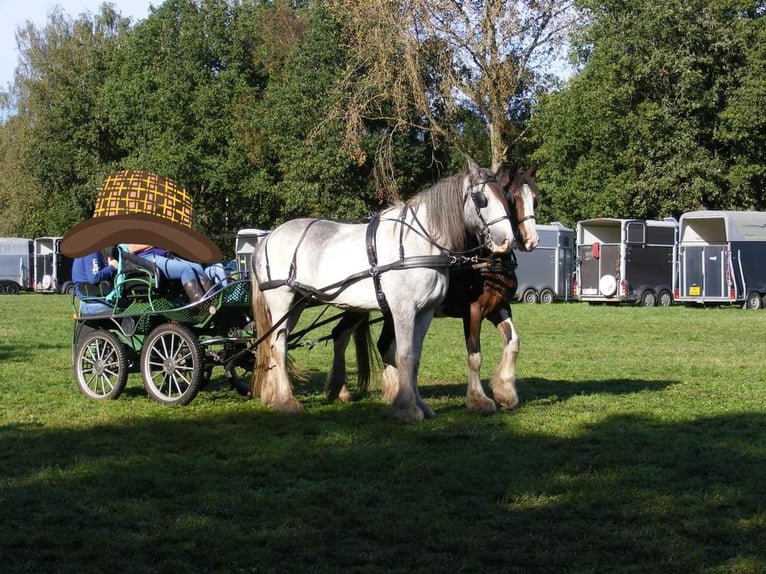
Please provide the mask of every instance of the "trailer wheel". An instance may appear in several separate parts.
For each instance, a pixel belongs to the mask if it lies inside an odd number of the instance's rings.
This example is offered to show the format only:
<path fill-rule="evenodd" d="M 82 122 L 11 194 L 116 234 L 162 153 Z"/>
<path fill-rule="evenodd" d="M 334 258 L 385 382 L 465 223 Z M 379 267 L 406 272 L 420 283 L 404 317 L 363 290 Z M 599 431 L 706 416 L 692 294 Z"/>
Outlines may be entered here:
<path fill-rule="evenodd" d="M 746 300 L 746 304 L 745 305 L 747 309 L 759 309 L 763 307 L 763 300 L 760 293 L 754 291 L 749 294 Z"/>
<path fill-rule="evenodd" d="M 536 290 L 532 288 L 528 288 L 530 289 L 525 290 L 522 296 L 522 302 L 528 304 L 536 304 L 538 301 L 538 294 Z"/>
<path fill-rule="evenodd" d="M 73 365 L 75 377 L 80 390 L 86 397 L 96 400 L 110 400 L 117 399 L 123 391 L 126 385 L 128 377 L 128 362 L 126 348 L 116 335 L 102 329 L 95 329 L 80 337 L 77 344 Z"/>
<path fill-rule="evenodd" d="M 551 289 L 547 288 L 541 291 L 540 296 L 540 303 L 547 304 L 552 304 L 556 299 L 554 292 Z"/>
<path fill-rule="evenodd" d="M 152 399 L 163 404 L 174 405 L 187 405 L 193 400 L 204 383 L 204 352 L 197 338 L 189 328 L 180 324 L 165 323 L 155 328 L 145 339 L 140 361 L 140 368 L 143 384 Z"/>
<path fill-rule="evenodd" d="M 19 285 L 13 282 L 10 282 L 6 284 L 5 289 L 5 294 L 12 295 L 17 295 L 20 290 Z"/>
<path fill-rule="evenodd" d="M 645 290 L 641 295 L 639 302 L 640 306 L 647 307 L 654 307 L 657 303 L 657 297 L 653 290 Z"/>
<path fill-rule="evenodd" d="M 661 290 L 658 296 L 658 305 L 661 307 L 670 307 L 673 302 L 673 298 L 671 293 L 666 290 Z"/>

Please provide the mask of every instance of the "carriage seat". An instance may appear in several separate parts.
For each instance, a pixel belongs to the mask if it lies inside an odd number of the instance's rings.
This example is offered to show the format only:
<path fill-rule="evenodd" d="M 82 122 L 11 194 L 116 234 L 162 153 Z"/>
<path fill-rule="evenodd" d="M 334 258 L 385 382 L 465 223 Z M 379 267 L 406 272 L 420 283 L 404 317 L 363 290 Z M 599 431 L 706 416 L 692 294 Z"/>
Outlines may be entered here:
<path fill-rule="evenodd" d="M 136 254 L 120 250 L 119 255 L 119 266 L 115 284 L 119 288 L 120 296 L 130 299 L 142 299 L 157 294 L 174 294 L 183 293 L 180 281 L 167 278 L 153 262 Z"/>

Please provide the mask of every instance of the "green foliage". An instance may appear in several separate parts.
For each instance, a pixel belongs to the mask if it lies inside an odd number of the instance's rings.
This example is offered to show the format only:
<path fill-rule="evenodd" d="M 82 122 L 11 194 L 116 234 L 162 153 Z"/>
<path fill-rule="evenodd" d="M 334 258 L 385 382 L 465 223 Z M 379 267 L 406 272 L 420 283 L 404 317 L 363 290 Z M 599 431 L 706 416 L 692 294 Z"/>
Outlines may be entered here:
<path fill-rule="evenodd" d="M 57 10 L 51 14 L 45 28 L 39 31 L 30 24 L 18 35 L 30 73 L 18 79 L 18 115 L 14 129 L 23 159 L 14 169 L 25 170 L 37 184 L 27 190 L 34 215 L 26 219 L 22 231 L 39 234 L 63 231 L 91 212 L 96 189 L 105 167 L 118 158 L 113 136 L 98 98 L 103 80 L 125 33 L 127 22 L 116 14 L 111 6 L 104 4 L 99 14 L 91 18 L 84 15 L 73 21 Z"/>
<path fill-rule="evenodd" d="M 762 36 L 763 20 L 754 3 L 731 0 L 659 1 L 628 3 L 596 0 L 581 3 L 591 16 L 577 40 L 577 53 L 581 55 L 582 71 L 562 91 L 541 98 L 534 128 L 539 147 L 535 155 L 542 164 L 541 180 L 550 197 L 553 215 L 571 223 L 579 218 L 599 216 L 646 217 L 678 216 L 684 211 L 701 208 L 742 209 L 765 207 L 761 180 L 763 161 L 752 153 L 743 155 L 734 134 L 739 133 L 758 144 L 758 131 L 763 132 L 762 113 L 749 117 L 755 110 L 746 100 L 763 94 L 762 48 L 752 46 L 756 37 Z"/>
<path fill-rule="evenodd" d="M 506 156 L 514 168 L 540 164 L 540 221 L 559 220 L 572 225 L 579 219 L 596 216 L 663 217 L 698 208 L 766 209 L 765 118 L 762 105 L 766 96 L 766 28 L 761 0 L 680 0 L 627 3 L 620 0 L 582 0 L 579 4 L 585 17 L 572 42 L 581 71 L 564 87 L 531 68 L 494 104 L 505 111 L 505 121 L 489 121 L 478 102 L 446 102 L 437 87 L 449 75 L 435 64 L 445 56 L 443 41 L 432 37 L 415 46 L 417 78 L 429 107 L 427 114 L 394 85 L 372 90 L 364 82 L 372 63 L 354 59 L 347 23 L 334 21 L 329 3 L 280 0 L 166 0 L 135 25 L 106 3 L 97 14 L 71 19 L 56 8 L 42 29 L 30 24 L 18 31 L 22 63 L 11 91 L 0 99 L 0 235 L 58 235 L 91 215 L 98 187 L 107 173 L 120 168 L 151 169 L 181 182 L 194 197 L 198 230 L 216 237 L 244 227 L 269 227 L 295 216 L 321 216 L 358 219 L 398 196 L 404 198 L 465 166 L 458 147 L 485 165 L 490 163 L 489 149 L 507 147 Z M 443 132 L 428 122 L 457 124 Z M 380 34 L 374 40 L 384 48 L 389 45 Z M 400 54 L 392 53 L 393 65 L 401 65 Z M 346 4 L 365 13 L 366 5 Z"/>

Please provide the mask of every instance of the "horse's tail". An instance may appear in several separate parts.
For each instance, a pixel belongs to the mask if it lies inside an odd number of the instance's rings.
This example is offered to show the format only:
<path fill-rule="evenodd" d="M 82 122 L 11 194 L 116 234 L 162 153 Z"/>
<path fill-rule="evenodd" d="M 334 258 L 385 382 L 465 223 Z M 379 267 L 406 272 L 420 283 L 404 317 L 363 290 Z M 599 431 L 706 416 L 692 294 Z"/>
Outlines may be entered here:
<path fill-rule="evenodd" d="M 273 324 L 270 310 L 267 305 L 254 271 L 251 275 L 253 317 L 254 321 L 254 336 L 260 340 L 256 349 L 256 360 L 253 372 L 252 393 L 253 397 L 260 397 L 268 379 L 273 362 L 272 353 L 272 346 L 270 342 L 270 336 L 262 336 L 271 330 Z"/>
<path fill-rule="evenodd" d="M 360 394 L 365 395 L 367 393 L 371 376 L 372 366 L 371 359 L 374 353 L 373 341 L 372 341 L 369 317 L 369 312 L 359 322 L 355 328 L 353 334 L 357 367 L 357 377 Z"/>

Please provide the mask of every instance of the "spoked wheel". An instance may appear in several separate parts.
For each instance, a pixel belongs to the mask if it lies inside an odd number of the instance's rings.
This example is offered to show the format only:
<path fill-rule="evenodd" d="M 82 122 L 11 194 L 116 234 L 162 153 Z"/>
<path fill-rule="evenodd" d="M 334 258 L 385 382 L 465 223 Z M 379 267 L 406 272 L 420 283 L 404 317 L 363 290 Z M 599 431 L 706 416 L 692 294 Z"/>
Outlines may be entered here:
<path fill-rule="evenodd" d="M 140 369 L 143 383 L 150 397 L 158 402 L 171 405 L 187 405 L 192 401 L 204 383 L 204 352 L 198 340 L 192 331 L 184 325 L 166 323 L 155 328 L 145 339 L 140 361 Z"/>
<path fill-rule="evenodd" d="M 249 349 L 243 349 L 231 358 L 224 366 L 226 377 L 233 388 L 242 396 L 252 396 L 252 378 L 255 361 L 255 354 Z"/>
<path fill-rule="evenodd" d="M 126 348 L 116 335 L 104 330 L 98 329 L 89 332 L 81 338 L 77 345 L 74 362 L 75 377 L 81 392 L 90 399 L 101 400 L 117 399 L 123 391 L 126 385 L 128 377 L 128 362 Z"/>

